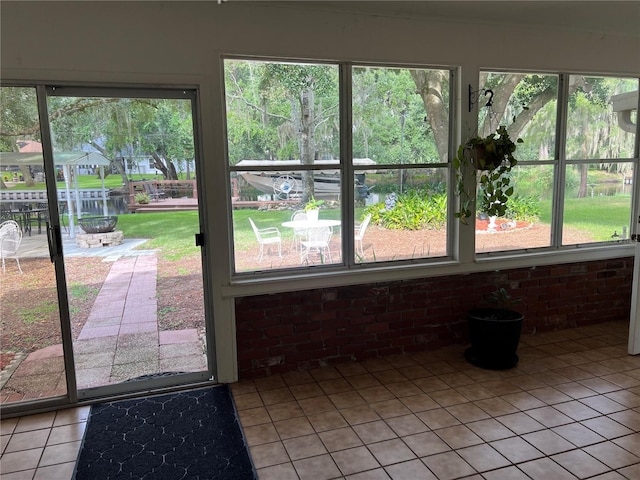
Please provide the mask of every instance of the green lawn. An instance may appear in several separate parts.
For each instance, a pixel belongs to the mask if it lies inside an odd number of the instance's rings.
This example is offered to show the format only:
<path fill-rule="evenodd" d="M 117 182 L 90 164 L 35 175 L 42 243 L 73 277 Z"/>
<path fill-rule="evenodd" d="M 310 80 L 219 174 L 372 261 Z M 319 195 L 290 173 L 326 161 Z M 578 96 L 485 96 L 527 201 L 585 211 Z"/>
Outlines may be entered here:
<path fill-rule="evenodd" d="M 143 245 L 143 249 L 159 249 L 167 260 L 177 260 L 187 255 L 199 254 L 199 247 L 195 247 L 195 234 L 199 232 L 198 215 L 197 211 L 183 211 L 181 212 L 160 212 L 118 215 L 117 229 L 122 230 L 125 238 L 149 238 L 150 240 Z"/>
<path fill-rule="evenodd" d="M 98 189 L 102 188 L 102 180 L 96 175 L 78 175 L 78 187 L 82 189 Z M 122 179 L 121 175 L 111 174 L 105 178 L 105 189 L 122 188 Z M 37 182 L 34 186 L 27 188 L 23 182 L 7 188 L 7 190 L 17 191 L 22 190 L 46 190 L 45 182 Z M 162 176 L 158 175 L 140 174 L 132 174 L 127 176 L 128 178 L 135 181 L 146 180 L 162 180 Z M 58 190 L 64 190 L 65 186 L 64 180 L 56 183 Z"/>
<path fill-rule="evenodd" d="M 119 215 L 118 228 L 124 231 L 125 238 L 150 238 L 143 248 L 159 249 L 167 259 L 176 260 L 185 255 L 197 254 L 199 250 L 195 245 L 194 235 L 198 230 L 198 213 L 191 212 L 162 212 Z M 565 219 L 565 226 L 587 231 L 597 241 L 609 241 L 613 232 L 622 233 L 622 226 L 629 224 L 630 200 L 628 196 L 573 198 L 566 200 Z M 283 243 L 291 242 L 293 231 L 280 225 L 291 219 L 292 210 L 269 210 L 239 209 L 233 211 L 235 249 L 239 251 L 255 247 L 256 239 L 248 219 L 252 217 L 258 228 L 278 227 L 282 235 Z M 322 218 L 333 219 L 340 219 L 340 209 L 322 209 L 320 214 Z M 539 220 L 543 223 L 550 223 L 551 219 L 549 213 L 544 213 Z M 548 205 L 542 205 L 542 212 L 550 212 Z"/>
<path fill-rule="evenodd" d="M 125 238 L 150 238 L 141 248 L 150 249 L 160 249 L 164 257 L 170 260 L 177 260 L 183 256 L 198 253 L 199 249 L 195 245 L 194 235 L 199 231 L 198 222 L 198 213 L 194 211 L 180 212 L 161 212 L 118 215 L 117 228 L 123 231 Z M 233 211 L 235 242 L 235 250 L 244 250 L 256 246 L 256 238 L 248 219 L 252 217 L 258 228 L 278 227 L 281 232 L 284 244 L 292 240 L 293 230 L 280 226 L 284 222 L 290 220 L 293 211 L 287 210 L 268 210 L 262 211 L 251 209 L 242 209 Z M 340 209 L 322 209 L 320 217 L 330 219 L 340 219 Z"/>
<path fill-rule="evenodd" d="M 630 197 L 625 195 L 617 196 L 600 196 L 581 198 L 569 198 L 565 200 L 564 225 L 573 228 L 589 232 L 595 241 L 609 241 L 614 231 L 621 235 L 623 226 L 630 226 Z M 543 213 L 540 218 L 541 223 L 551 223 L 549 202 L 541 202 L 541 209 Z"/>

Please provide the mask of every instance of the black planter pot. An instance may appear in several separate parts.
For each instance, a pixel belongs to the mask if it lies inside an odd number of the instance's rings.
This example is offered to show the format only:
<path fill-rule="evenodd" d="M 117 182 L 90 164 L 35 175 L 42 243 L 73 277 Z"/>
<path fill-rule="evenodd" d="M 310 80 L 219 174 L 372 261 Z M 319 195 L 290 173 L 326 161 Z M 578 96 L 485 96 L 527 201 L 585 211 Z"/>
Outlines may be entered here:
<path fill-rule="evenodd" d="M 471 346 L 465 352 L 465 358 L 472 364 L 481 368 L 496 370 L 502 370 L 516 367 L 518 360 L 517 349 L 522 328 L 523 315 L 511 310 L 492 308 L 481 308 L 468 311 L 468 318 L 469 334 Z"/>

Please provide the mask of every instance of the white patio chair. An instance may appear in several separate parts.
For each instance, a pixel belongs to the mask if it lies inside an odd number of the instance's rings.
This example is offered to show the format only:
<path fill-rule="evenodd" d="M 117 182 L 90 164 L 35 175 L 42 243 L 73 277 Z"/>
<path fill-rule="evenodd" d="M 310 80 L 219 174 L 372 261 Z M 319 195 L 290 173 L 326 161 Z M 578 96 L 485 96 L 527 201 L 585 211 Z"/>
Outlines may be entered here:
<path fill-rule="evenodd" d="M 301 239 L 306 238 L 307 229 L 301 228 L 293 228 L 293 237 L 291 245 L 289 250 L 297 250 L 300 243 Z M 307 221 L 307 213 L 303 210 L 298 210 L 293 213 L 291 217 L 291 221 Z"/>
<path fill-rule="evenodd" d="M 260 246 L 260 249 L 258 257 L 258 261 L 262 261 L 264 254 L 264 246 L 267 245 L 268 247 L 277 245 L 279 258 L 282 258 L 281 245 L 281 235 L 279 229 L 276 227 L 271 227 L 260 229 L 258 229 L 253 220 L 248 218 Z"/>
<path fill-rule="evenodd" d="M 372 216 L 370 213 L 365 218 L 360 224 L 356 226 L 355 236 L 354 237 L 356 245 L 356 250 L 359 255 L 364 256 L 363 241 L 364 236 L 367 228 Z"/>
<path fill-rule="evenodd" d="M 5 264 L 5 258 L 13 258 L 16 260 L 19 272 L 23 273 L 18 259 L 17 252 L 20 246 L 22 238 L 22 231 L 18 223 L 12 220 L 8 220 L 0 224 L 0 256 L 2 264 L 3 275 L 6 271 Z"/>
<path fill-rule="evenodd" d="M 310 253 L 315 252 L 319 253 L 321 262 L 324 263 L 325 256 L 329 258 L 329 263 L 332 263 L 330 244 L 331 237 L 333 232 L 331 227 L 316 227 L 307 229 L 306 239 L 301 240 L 300 244 L 301 246 L 301 264 L 306 260 L 308 262 Z"/>

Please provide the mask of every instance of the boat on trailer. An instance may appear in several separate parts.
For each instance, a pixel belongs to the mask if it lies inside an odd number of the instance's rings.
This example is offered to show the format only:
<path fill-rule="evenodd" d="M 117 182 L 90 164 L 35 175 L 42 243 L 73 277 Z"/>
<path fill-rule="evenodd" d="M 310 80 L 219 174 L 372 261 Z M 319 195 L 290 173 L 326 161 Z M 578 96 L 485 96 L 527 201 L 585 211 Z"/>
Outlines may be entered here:
<path fill-rule="evenodd" d="M 239 167 L 247 167 L 252 170 L 237 172 L 245 181 L 255 188 L 266 194 L 273 195 L 273 199 L 285 199 L 302 197 L 303 190 L 302 171 L 294 168 L 301 165 L 300 160 L 242 160 L 235 165 Z M 314 171 L 314 195 L 318 197 L 336 197 L 340 195 L 340 170 L 328 168 L 320 171 Z M 355 175 L 357 195 L 366 197 L 367 188 L 364 184 L 365 173 L 370 173 L 374 170 L 358 170 Z M 367 158 L 353 160 L 354 166 L 372 166 L 376 165 L 375 161 Z M 322 160 L 315 163 L 322 165 L 334 165 L 339 166 L 340 160 Z M 261 171 L 255 167 L 270 167 Z"/>

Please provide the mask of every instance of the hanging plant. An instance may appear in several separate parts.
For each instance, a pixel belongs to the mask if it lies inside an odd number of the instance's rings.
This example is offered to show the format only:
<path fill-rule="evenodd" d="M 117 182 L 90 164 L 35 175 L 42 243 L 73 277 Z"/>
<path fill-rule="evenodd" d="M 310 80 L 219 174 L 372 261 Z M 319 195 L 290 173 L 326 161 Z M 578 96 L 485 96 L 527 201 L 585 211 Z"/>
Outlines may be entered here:
<path fill-rule="evenodd" d="M 481 196 L 480 210 L 490 217 L 500 217 L 506 214 L 508 199 L 513 195 L 514 189 L 510 182 L 509 172 L 518 163 L 514 155 L 518 143 L 524 143 L 519 137 L 515 142 L 511 139 L 505 126 L 500 126 L 496 131 L 485 137 L 474 137 L 459 146 L 456 157 L 452 160 L 456 174 L 456 193 L 459 197 L 459 211 L 454 214 L 464 223 L 471 216 L 473 204 L 476 200 L 476 190 L 468 191 L 465 187 L 465 173 L 474 169 L 478 171 Z"/>

